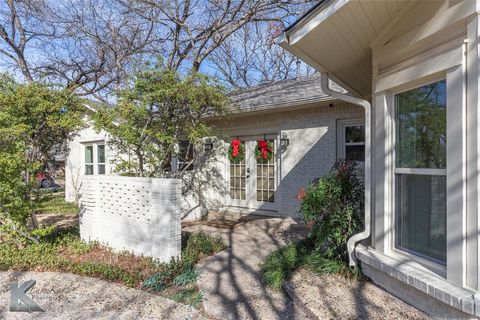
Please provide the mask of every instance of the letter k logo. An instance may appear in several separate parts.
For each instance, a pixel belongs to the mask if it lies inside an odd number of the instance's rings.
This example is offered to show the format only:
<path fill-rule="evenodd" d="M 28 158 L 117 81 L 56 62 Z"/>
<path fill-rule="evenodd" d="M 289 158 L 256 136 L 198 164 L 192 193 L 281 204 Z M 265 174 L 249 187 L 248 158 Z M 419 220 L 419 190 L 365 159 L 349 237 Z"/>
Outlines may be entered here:
<path fill-rule="evenodd" d="M 29 280 L 20 284 L 16 283 L 11 284 L 10 309 L 10 311 L 15 312 L 15 311 L 20 312 L 28 312 L 39 311 L 43 312 L 44 310 L 39 306 L 29 297 L 25 294 L 35 285 L 36 281 L 34 280 Z"/>

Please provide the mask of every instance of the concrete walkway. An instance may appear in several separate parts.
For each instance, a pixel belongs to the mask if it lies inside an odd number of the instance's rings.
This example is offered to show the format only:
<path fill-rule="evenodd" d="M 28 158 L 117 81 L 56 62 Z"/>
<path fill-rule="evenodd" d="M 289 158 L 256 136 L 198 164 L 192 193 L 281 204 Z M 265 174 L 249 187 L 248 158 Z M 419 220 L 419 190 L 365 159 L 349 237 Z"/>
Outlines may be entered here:
<path fill-rule="evenodd" d="M 203 270 L 198 283 L 200 290 L 205 293 L 204 309 L 210 315 L 219 319 L 306 319 L 305 314 L 281 291 L 274 291 L 267 288 L 263 281 L 260 271 L 260 265 L 267 255 L 290 240 L 298 238 L 303 229 L 291 219 L 259 217 L 253 220 L 248 218 L 240 219 L 236 224 L 228 220 L 224 224 L 220 219 L 209 222 L 205 225 L 192 225 L 184 228 L 184 231 L 203 231 L 223 238 L 231 248 L 206 259 L 198 266 Z"/>

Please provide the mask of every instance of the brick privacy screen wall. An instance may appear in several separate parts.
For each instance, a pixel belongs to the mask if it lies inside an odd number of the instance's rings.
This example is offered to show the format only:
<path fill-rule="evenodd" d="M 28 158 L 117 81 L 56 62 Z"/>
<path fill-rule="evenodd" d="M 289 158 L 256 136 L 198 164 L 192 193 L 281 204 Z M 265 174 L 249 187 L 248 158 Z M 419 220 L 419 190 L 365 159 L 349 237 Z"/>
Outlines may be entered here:
<path fill-rule="evenodd" d="M 181 199 L 181 180 L 175 179 L 140 178 L 112 176 L 83 176 L 81 179 L 79 196 L 80 212 L 80 234 L 82 239 L 86 241 L 98 241 L 107 245 L 117 251 L 126 250 L 139 255 L 151 256 L 165 262 L 169 261 L 171 257 L 180 256 L 181 248 L 181 213 L 179 207 Z"/>

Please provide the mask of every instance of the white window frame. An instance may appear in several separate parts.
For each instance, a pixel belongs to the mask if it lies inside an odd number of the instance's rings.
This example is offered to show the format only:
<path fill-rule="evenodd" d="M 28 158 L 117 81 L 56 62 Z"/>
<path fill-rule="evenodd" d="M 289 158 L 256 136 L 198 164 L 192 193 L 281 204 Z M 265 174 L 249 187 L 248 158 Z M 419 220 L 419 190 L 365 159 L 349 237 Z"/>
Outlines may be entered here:
<path fill-rule="evenodd" d="M 385 125 L 387 132 L 385 149 L 394 151 L 395 145 L 395 94 L 410 90 L 426 84 L 438 81 L 447 78 L 447 164 L 447 169 L 415 169 L 395 168 L 395 152 L 391 152 L 386 158 L 385 195 L 385 217 L 384 228 L 385 253 L 401 261 L 413 261 L 447 279 L 452 282 L 459 284 L 465 283 L 466 269 L 465 229 L 466 213 L 466 208 L 464 203 L 466 186 L 466 180 L 464 171 L 466 158 L 465 149 L 466 123 L 465 114 L 466 114 L 464 65 L 454 65 L 447 68 L 442 72 L 438 72 L 423 78 L 405 81 L 396 87 L 383 92 L 377 92 L 377 102 L 385 103 Z M 447 240 L 446 265 L 439 264 L 433 260 L 396 248 L 395 229 L 396 196 L 395 192 L 396 184 L 395 177 L 396 173 L 409 173 L 433 175 L 445 175 L 447 179 Z M 454 168 L 462 168 L 462 173 L 454 172 Z M 422 69 L 423 63 L 418 63 L 419 69 Z M 456 141 L 454 145 L 448 141 Z M 459 238 L 464 240 L 458 244 Z"/>
<path fill-rule="evenodd" d="M 93 167 L 93 173 L 92 175 L 103 175 L 107 174 L 107 147 L 105 141 L 96 141 L 92 142 L 85 142 L 81 143 L 81 149 L 82 169 L 83 175 L 87 175 L 86 172 L 86 166 L 88 165 L 92 165 Z M 105 162 L 103 163 L 99 163 L 98 160 L 98 146 L 102 146 L 101 145 L 105 146 Z M 91 146 L 93 150 L 92 154 L 93 158 L 93 162 L 91 163 L 86 163 L 85 160 L 85 153 L 87 147 L 88 147 Z M 99 165 L 104 165 L 105 167 L 105 172 L 104 174 L 100 174 L 99 171 Z"/>
<path fill-rule="evenodd" d="M 391 183 L 392 193 L 391 197 L 392 207 L 392 234 L 391 241 L 389 245 L 392 254 L 398 258 L 404 260 L 412 260 L 416 262 L 443 277 L 447 278 L 447 268 L 446 264 L 441 263 L 437 260 L 417 252 L 412 251 L 405 248 L 396 248 L 396 234 L 397 206 L 396 202 L 397 196 L 397 187 L 396 174 L 403 174 L 437 176 L 445 176 L 447 179 L 447 169 L 411 168 L 396 168 L 396 105 L 395 96 L 398 94 L 446 79 L 446 74 L 441 74 L 422 82 L 416 82 L 407 86 L 403 86 L 399 89 L 390 91 L 390 107 L 392 119 L 391 133 L 392 139 L 392 158 L 393 174 L 391 178 Z M 448 82 L 446 88 L 447 102 L 449 93 Z M 448 247 L 446 254 L 448 260 Z M 448 235 L 448 224 L 446 230 Z M 447 104 L 447 114 L 448 112 L 448 102 Z M 449 140 L 447 136 L 447 145 Z"/>
<path fill-rule="evenodd" d="M 95 175 L 95 146 L 92 144 L 86 144 L 82 146 L 82 160 L 83 166 L 82 164 L 83 170 L 83 174 L 86 175 Z M 92 162 L 86 162 L 86 149 L 89 147 L 93 148 L 92 149 Z M 87 174 L 87 166 L 91 166 L 92 168 L 92 174 Z"/>
<path fill-rule="evenodd" d="M 337 159 L 346 159 L 346 150 L 347 146 L 365 146 L 365 140 L 362 142 L 351 142 L 349 143 L 345 142 L 345 131 L 347 127 L 361 126 L 365 129 L 365 123 L 364 119 L 360 118 L 354 119 L 343 119 L 337 121 Z M 356 161 L 363 169 L 365 161 Z"/>

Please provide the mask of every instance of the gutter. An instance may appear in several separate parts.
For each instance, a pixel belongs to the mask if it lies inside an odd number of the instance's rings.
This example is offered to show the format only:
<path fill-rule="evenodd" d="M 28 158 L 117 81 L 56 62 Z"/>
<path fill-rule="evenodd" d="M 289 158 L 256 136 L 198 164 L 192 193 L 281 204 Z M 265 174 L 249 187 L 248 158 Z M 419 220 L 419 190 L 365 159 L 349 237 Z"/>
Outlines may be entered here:
<path fill-rule="evenodd" d="M 355 254 L 355 245 L 359 242 L 371 236 L 371 195 L 372 191 L 371 184 L 371 124 L 371 104 L 366 100 L 358 98 L 330 89 L 329 84 L 329 74 L 322 72 L 321 75 L 321 88 L 324 93 L 334 98 L 353 104 L 363 107 L 365 112 L 365 180 L 364 184 L 365 188 L 365 198 L 364 223 L 365 227 L 363 231 L 352 236 L 347 242 L 347 247 L 349 258 L 349 263 L 350 267 L 356 267 L 357 261 Z"/>

